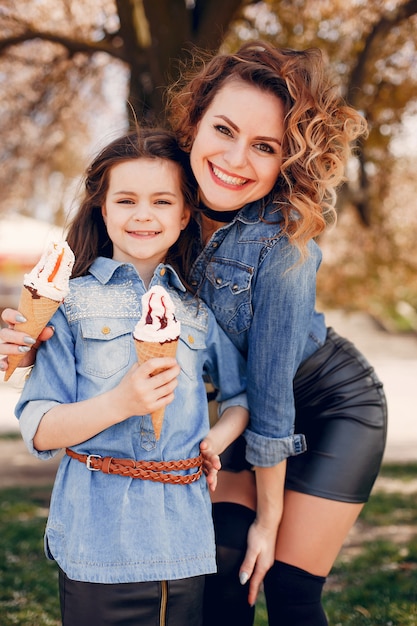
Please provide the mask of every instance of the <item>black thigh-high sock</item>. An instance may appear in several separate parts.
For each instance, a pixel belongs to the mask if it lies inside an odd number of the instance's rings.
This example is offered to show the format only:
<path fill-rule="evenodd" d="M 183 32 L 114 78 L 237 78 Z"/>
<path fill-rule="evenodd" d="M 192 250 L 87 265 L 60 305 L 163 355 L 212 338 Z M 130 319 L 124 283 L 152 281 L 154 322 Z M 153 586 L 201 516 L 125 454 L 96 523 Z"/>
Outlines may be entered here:
<path fill-rule="evenodd" d="M 242 586 L 239 581 L 239 570 L 246 552 L 248 530 L 255 518 L 255 512 L 245 506 L 226 502 L 213 504 L 213 515 L 216 539 L 218 573 L 206 577 L 203 617 L 203 626 L 230 626 L 234 624 L 241 626 L 253 626 L 255 609 L 248 604 L 248 584 Z"/>
<path fill-rule="evenodd" d="M 321 603 L 321 594 L 326 578 L 314 575 L 304 570 L 276 560 L 272 567 L 267 574 L 264 581 L 264 589 L 268 612 L 269 626 L 327 626 L 328 622 Z"/>

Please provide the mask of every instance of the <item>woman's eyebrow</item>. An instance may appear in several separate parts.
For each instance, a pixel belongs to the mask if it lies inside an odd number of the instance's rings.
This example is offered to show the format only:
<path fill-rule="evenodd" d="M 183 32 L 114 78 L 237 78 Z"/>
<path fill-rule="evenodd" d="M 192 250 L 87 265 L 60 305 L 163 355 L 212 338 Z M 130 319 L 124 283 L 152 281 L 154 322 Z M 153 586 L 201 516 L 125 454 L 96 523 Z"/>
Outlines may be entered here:
<path fill-rule="evenodd" d="M 277 143 L 277 144 L 281 146 L 282 142 L 282 141 L 275 137 L 263 136 L 256 136 L 255 139 L 258 140 Z M 239 132 L 240 128 L 226 116 L 224 115 L 216 115 L 215 117 L 221 119 L 231 126 L 236 132 Z"/>

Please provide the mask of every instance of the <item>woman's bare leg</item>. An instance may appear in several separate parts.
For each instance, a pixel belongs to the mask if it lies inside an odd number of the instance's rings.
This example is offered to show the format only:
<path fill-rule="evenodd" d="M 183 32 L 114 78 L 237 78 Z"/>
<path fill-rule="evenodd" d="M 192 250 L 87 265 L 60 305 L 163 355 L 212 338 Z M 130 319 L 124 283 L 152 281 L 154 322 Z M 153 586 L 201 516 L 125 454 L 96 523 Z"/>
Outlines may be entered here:
<path fill-rule="evenodd" d="M 264 587 L 268 611 L 269 626 L 326 626 L 328 622 L 321 601 L 321 593 L 327 576 L 351 528 L 355 522 L 364 504 L 353 504 L 325 499 L 292 491 L 285 491 L 284 512 L 278 533 L 275 562 L 265 578 Z"/>

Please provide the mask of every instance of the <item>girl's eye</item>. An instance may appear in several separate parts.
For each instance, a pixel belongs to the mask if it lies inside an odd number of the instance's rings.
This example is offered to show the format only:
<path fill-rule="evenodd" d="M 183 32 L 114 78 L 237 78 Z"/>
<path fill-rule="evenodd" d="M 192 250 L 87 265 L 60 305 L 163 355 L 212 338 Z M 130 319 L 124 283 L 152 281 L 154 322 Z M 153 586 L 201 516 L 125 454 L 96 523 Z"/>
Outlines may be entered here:
<path fill-rule="evenodd" d="M 265 143 L 258 143 L 260 144 L 255 144 L 254 147 L 259 151 L 264 153 L 275 154 L 276 154 L 276 152 L 274 148 L 270 145 Z"/>
<path fill-rule="evenodd" d="M 171 205 L 171 202 L 167 200 L 161 199 L 159 199 L 155 201 L 156 206 L 157 205 Z"/>
<path fill-rule="evenodd" d="M 126 198 L 122 199 L 120 199 L 116 202 L 119 204 L 127 204 L 129 205 L 134 204 L 134 201 L 130 199 Z"/>
<path fill-rule="evenodd" d="M 231 137 L 232 136 L 232 132 L 231 131 L 227 126 L 221 125 L 215 125 L 214 127 L 216 131 L 217 131 L 220 133 Z"/>

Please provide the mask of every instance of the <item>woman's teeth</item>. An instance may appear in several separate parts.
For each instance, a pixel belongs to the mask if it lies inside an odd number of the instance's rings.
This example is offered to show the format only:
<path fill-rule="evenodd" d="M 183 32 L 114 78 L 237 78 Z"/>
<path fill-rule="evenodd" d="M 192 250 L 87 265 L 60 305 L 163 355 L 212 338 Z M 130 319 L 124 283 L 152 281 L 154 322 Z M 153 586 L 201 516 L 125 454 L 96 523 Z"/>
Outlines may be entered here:
<path fill-rule="evenodd" d="M 226 174 L 222 171 L 212 164 L 212 168 L 213 172 L 217 178 L 226 183 L 232 185 L 241 185 L 245 184 L 248 180 L 249 179 L 239 178 L 241 177 L 231 176 Z"/>

